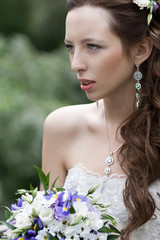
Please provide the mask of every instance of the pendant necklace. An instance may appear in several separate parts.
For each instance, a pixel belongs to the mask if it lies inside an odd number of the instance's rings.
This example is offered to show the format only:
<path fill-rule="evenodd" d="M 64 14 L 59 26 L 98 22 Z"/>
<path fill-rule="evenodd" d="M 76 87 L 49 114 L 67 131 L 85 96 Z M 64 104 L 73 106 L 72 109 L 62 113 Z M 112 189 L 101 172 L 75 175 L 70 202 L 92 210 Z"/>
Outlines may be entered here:
<path fill-rule="evenodd" d="M 112 151 L 110 150 L 110 146 L 109 137 L 106 118 L 105 110 L 104 112 L 104 117 L 105 125 L 107 136 L 107 140 L 109 148 L 109 156 L 107 156 L 105 162 L 107 166 L 104 171 L 106 175 L 109 175 L 111 173 L 111 169 L 110 166 L 114 163 L 114 159 L 113 157 L 114 153 L 115 153 L 121 148 L 124 143 L 123 141 L 114 151 Z"/>

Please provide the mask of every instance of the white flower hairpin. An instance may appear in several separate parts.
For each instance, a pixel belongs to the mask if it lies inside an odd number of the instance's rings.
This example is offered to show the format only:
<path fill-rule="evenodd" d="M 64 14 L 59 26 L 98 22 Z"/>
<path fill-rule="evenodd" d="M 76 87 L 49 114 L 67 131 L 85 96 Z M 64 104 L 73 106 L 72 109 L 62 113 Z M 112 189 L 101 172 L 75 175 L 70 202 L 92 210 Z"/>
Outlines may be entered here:
<path fill-rule="evenodd" d="M 157 0 L 133 0 L 133 3 L 137 4 L 140 8 L 140 10 L 143 10 L 145 8 L 149 9 L 150 11 L 148 15 L 147 21 L 148 19 L 148 25 L 149 25 L 152 19 L 153 15 L 153 14 L 159 7 L 158 2 L 157 4 Z"/>

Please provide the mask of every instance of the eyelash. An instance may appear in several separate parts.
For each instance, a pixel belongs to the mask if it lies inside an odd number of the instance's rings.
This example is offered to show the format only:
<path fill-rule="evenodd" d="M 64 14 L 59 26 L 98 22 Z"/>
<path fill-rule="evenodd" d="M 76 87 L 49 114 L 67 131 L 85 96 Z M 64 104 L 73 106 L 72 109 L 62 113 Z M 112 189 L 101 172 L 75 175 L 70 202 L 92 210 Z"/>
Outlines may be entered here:
<path fill-rule="evenodd" d="M 70 53 L 74 50 L 71 49 L 75 48 L 71 45 L 69 45 L 65 44 L 66 47 Z"/>
<path fill-rule="evenodd" d="M 92 51 L 95 51 L 101 48 L 103 48 L 99 46 L 94 44 L 87 44 L 87 48 Z M 70 53 L 75 50 L 73 50 L 74 48 L 74 46 L 66 44 L 66 47 Z M 94 49 L 93 50 L 93 48 L 94 48 Z"/>
<path fill-rule="evenodd" d="M 89 48 L 94 51 L 100 49 L 101 47 L 97 45 L 93 44 L 87 44 L 88 48 Z M 93 48 L 95 49 L 92 49 Z"/>

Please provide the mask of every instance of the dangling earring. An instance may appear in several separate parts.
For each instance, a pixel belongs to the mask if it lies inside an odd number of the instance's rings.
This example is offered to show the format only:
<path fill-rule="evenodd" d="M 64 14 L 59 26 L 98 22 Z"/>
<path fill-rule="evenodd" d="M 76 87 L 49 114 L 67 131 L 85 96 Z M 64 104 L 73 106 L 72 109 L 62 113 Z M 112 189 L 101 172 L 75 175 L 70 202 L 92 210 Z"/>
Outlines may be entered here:
<path fill-rule="evenodd" d="M 143 76 L 141 72 L 139 70 L 139 66 L 141 65 L 137 64 L 136 63 L 137 71 L 133 74 L 135 75 L 133 75 L 135 80 L 137 81 L 135 85 L 136 91 L 137 89 L 136 96 L 136 100 L 137 98 L 136 105 L 137 110 L 138 110 L 140 101 L 140 96 L 139 91 L 140 93 L 141 85 L 140 80 L 141 80 Z"/>

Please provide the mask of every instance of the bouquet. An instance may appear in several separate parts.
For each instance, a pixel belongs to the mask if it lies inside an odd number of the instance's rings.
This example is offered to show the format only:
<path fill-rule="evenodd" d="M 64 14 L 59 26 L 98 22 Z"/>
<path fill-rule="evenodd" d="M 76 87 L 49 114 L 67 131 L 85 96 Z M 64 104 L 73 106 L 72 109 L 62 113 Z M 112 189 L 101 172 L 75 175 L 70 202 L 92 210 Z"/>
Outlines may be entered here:
<path fill-rule="evenodd" d="M 10 239 L 15 240 L 81 240 L 85 239 L 88 240 L 113 240 L 119 238 L 120 233 L 116 227 L 116 222 L 114 218 L 104 213 L 107 209 L 107 206 L 99 203 L 99 199 L 94 199 L 92 195 L 98 187 L 90 188 L 86 196 L 78 194 L 78 192 L 72 193 L 69 189 L 59 188 L 55 188 L 55 185 L 58 178 L 53 182 L 51 189 L 49 189 L 49 174 L 46 176 L 40 168 L 36 167 L 39 175 L 40 181 L 43 185 L 44 191 L 39 191 L 31 185 L 29 190 L 22 189 L 17 191 L 20 196 L 17 200 L 16 204 L 12 204 L 11 209 L 6 208 L 6 221 L 1 221 L 1 224 L 6 225 L 6 230 L 3 234 L 0 239 L 6 240 Z"/>

